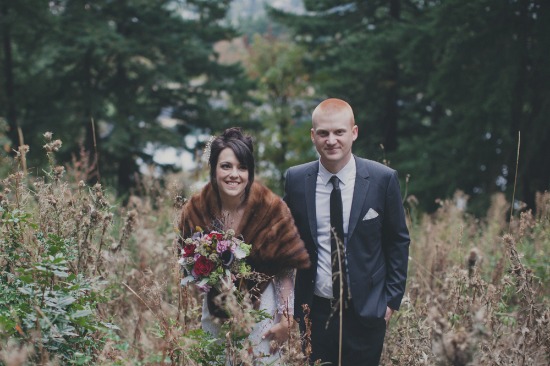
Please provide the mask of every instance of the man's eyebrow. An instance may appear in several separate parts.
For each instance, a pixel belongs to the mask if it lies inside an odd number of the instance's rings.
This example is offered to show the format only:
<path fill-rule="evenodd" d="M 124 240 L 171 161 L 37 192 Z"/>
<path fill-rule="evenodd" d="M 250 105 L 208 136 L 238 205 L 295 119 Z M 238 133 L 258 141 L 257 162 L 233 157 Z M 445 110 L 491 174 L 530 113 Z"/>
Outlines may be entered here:
<path fill-rule="evenodd" d="M 335 132 L 340 131 L 345 131 L 348 129 L 345 127 L 340 127 L 332 130 L 330 130 Z M 317 128 L 319 129 L 315 129 L 315 132 L 329 132 L 329 130 L 327 129 L 321 128 Z"/>

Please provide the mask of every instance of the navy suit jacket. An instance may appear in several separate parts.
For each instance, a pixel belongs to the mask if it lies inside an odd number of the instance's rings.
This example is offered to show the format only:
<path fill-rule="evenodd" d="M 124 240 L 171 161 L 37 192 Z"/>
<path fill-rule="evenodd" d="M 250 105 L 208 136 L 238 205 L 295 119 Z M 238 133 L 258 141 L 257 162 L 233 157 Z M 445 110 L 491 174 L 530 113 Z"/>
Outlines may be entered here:
<path fill-rule="evenodd" d="M 395 310 L 399 309 L 404 294 L 407 275 L 408 255 L 410 240 L 403 208 L 397 172 L 389 167 L 373 161 L 354 156 L 356 163 L 356 175 L 346 247 L 346 255 L 350 289 L 354 309 L 367 326 L 384 318 L 387 306 Z M 316 279 L 318 245 L 315 197 L 316 183 L 319 167 L 319 160 L 290 168 L 286 174 L 284 199 L 291 211 L 296 225 L 309 253 L 312 264 L 310 268 L 297 271 L 295 289 L 295 316 L 303 321 L 302 304 L 311 305 Z M 379 215 L 373 219 L 363 220 L 370 208 L 376 211 Z"/>

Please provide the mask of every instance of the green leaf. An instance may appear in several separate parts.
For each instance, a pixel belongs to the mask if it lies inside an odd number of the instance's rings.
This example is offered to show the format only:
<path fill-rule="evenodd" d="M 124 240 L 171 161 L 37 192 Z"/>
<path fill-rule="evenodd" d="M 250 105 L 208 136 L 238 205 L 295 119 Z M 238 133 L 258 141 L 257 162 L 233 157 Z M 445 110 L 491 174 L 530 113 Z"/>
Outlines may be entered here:
<path fill-rule="evenodd" d="M 68 277 L 70 275 L 67 272 L 63 271 L 54 270 L 53 273 L 53 274 L 57 276 L 57 277 L 64 278 Z"/>
<path fill-rule="evenodd" d="M 21 275 L 17 278 L 23 282 L 28 284 L 33 282 L 34 280 L 32 276 L 28 274 L 25 274 Z"/>
<path fill-rule="evenodd" d="M 91 310 L 87 309 L 85 310 L 79 310 L 71 314 L 70 317 L 74 319 L 77 318 L 85 317 L 93 314 L 93 312 Z"/>
<path fill-rule="evenodd" d="M 57 302 L 57 305 L 61 307 L 65 307 L 75 302 L 76 300 L 74 297 L 70 296 L 69 296 L 62 299 Z"/>
<path fill-rule="evenodd" d="M 112 323 L 104 322 L 100 324 L 104 325 L 103 326 L 109 329 L 116 330 L 120 330 L 120 328 L 116 325 Z"/>

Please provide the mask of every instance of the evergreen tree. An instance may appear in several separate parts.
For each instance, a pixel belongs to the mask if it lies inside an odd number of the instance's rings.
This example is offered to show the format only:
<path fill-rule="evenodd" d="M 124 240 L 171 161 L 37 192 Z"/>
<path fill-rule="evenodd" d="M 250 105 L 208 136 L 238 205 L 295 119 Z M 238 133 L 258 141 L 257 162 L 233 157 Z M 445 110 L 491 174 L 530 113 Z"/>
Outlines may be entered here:
<path fill-rule="evenodd" d="M 514 187 L 518 135 L 521 130 L 521 147 L 518 171 L 516 196 L 534 209 L 535 192 L 547 190 L 550 185 L 550 165 L 545 161 L 550 154 L 550 126 L 546 120 L 550 106 L 550 73 L 547 66 L 550 61 L 550 7 L 547 2 L 526 0 L 509 2 L 490 0 L 471 2 L 448 0 L 424 9 L 421 20 L 410 27 L 401 58 L 405 75 L 417 94 L 415 99 L 408 100 L 406 104 L 415 105 L 416 121 L 410 120 L 410 136 L 400 155 L 401 166 L 412 174 L 411 190 L 423 193 L 421 198 L 450 196 L 457 189 L 462 189 L 475 199 L 474 206 L 483 207 L 492 192 L 505 191 L 510 198 Z"/>
<path fill-rule="evenodd" d="M 398 102 L 400 77 L 397 58 L 398 54 L 400 22 L 402 15 L 400 0 L 384 1 L 345 1 L 326 0 L 322 1 L 303 1 L 307 12 L 301 15 L 286 13 L 271 7 L 269 13 L 276 20 L 283 22 L 292 29 L 298 42 L 305 45 L 309 51 L 308 65 L 319 97 L 337 97 L 347 100 L 353 107 L 360 130 L 359 139 L 356 145 L 358 149 L 374 158 L 380 157 L 380 143 L 388 151 L 395 151 L 398 145 L 399 130 L 397 124 L 399 115 Z"/>
<path fill-rule="evenodd" d="M 2 43 L 0 54 L 0 67 L 2 71 L 0 75 L 0 116 L 6 119 L 8 127 L 7 134 L 12 142 L 8 150 L 15 147 L 24 142 L 25 135 L 21 126 L 25 124 L 26 113 L 25 106 L 35 95 L 37 90 L 43 87 L 40 76 L 42 71 L 41 67 L 46 63 L 47 56 L 51 53 L 46 46 L 52 24 L 52 14 L 42 1 L 36 0 L 16 1 L 0 0 L 0 36 Z"/>
<path fill-rule="evenodd" d="M 359 152 L 379 161 L 384 157 L 401 172 L 411 174 L 410 192 L 418 196 L 426 208 L 433 208 L 434 198 L 450 197 L 456 189 L 464 189 L 479 205 L 495 191 L 507 191 L 510 197 L 513 188 L 518 132 L 522 133 L 522 149 L 520 155 L 517 197 L 533 208 L 535 191 L 547 190 L 550 184 L 550 165 L 544 162 L 550 154 L 550 126 L 545 121 L 550 104 L 549 59 L 550 40 L 549 3 L 538 0 L 522 0 L 505 2 L 497 0 L 466 2 L 458 0 L 434 1 L 326 1 L 305 1 L 306 14 L 296 15 L 271 9 L 270 14 L 293 29 L 295 39 L 306 45 L 310 51 L 310 68 L 314 84 L 321 94 L 348 99 L 354 108 L 360 131 Z M 388 155 L 383 155 L 376 151 L 377 143 L 382 143 Z"/>
<path fill-rule="evenodd" d="M 236 32 L 226 24 L 223 19 L 231 1 L 198 0 L 194 1 L 101 0 L 90 2 L 75 0 L 63 0 L 44 5 L 49 23 L 49 35 L 43 44 L 41 57 L 20 65 L 23 74 L 28 70 L 40 70 L 35 80 L 21 77 L 20 83 L 30 89 L 35 81 L 40 86 L 20 109 L 26 114 L 19 122 L 26 136 L 36 136 L 45 130 L 52 130 L 64 143 L 66 153 L 76 152 L 81 141 L 89 152 L 99 151 L 101 177 L 115 184 L 122 192 L 132 186 L 134 174 L 138 171 L 137 161 L 152 162 L 152 157 L 146 148 L 152 146 L 180 146 L 184 144 L 183 136 L 194 129 L 220 126 L 233 119 L 228 110 L 232 103 L 246 92 L 243 69 L 237 65 L 220 65 L 213 46 L 216 42 L 236 36 Z M 21 48 L 26 49 L 30 46 L 21 40 Z"/>

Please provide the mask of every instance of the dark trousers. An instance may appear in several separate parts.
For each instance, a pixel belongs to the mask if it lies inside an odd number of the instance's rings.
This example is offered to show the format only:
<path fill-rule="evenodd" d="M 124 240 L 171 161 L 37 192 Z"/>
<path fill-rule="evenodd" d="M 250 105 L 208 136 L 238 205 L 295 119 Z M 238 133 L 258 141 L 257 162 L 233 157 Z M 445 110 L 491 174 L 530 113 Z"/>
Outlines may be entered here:
<path fill-rule="evenodd" d="M 343 311 L 342 366 L 374 366 L 379 365 L 386 329 L 386 322 L 382 319 L 366 326 L 358 316 L 353 308 L 353 303 L 349 303 Z M 339 310 L 334 314 L 327 325 L 327 321 L 331 313 L 332 300 L 314 296 L 310 314 L 311 324 L 311 331 L 312 353 L 310 358 L 311 362 L 321 359 L 323 365 L 328 362 L 334 366 L 338 366 L 339 350 Z"/>

